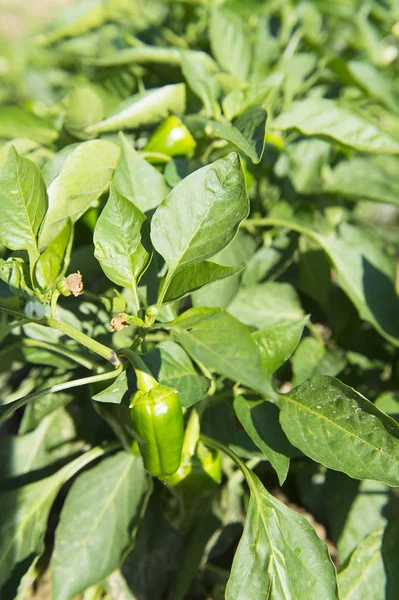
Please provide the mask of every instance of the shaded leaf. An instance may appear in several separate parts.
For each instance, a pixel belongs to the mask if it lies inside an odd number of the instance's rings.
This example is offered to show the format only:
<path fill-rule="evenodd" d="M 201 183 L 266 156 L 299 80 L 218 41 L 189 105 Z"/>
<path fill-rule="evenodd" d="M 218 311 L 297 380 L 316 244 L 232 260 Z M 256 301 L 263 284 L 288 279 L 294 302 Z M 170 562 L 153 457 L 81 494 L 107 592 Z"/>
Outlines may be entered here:
<path fill-rule="evenodd" d="M 124 554 L 132 542 L 132 526 L 137 516 L 147 490 L 146 478 L 141 459 L 124 452 L 103 460 L 100 464 L 80 475 L 72 486 L 62 510 L 60 520 L 56 532 L 54 549 L 51 561 L 51 573 L 53 594 L 60 600 L 70 600 L 90 586 L 102 580 L 118 567 Z"/>
<path fill-rule="evenodd" d="M 287 475 L 290 463 L 290 453 L 291 445 L 288 441 L 278 422 L 278 410 L 276 406 L 268 402 L 261 400 L 252 400 L 248 399 L 243 396 L 236 396 L 234 400 L 234 409 L 239 420 L 247 433 L 276 471 L 278 476 L 280 485 L 283 485 Z"/>

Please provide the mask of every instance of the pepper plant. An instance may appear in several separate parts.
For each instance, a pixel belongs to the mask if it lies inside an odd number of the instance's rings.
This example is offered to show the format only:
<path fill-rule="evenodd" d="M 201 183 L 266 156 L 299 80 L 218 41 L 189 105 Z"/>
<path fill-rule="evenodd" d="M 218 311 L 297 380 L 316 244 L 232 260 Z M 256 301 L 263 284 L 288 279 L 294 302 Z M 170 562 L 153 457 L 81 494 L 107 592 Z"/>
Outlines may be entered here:
<path fill-rule="evenodd" d="M 394 1 L 286 2 L 91 0 L 72 4 L 55 22 L 16 49 L 1 45 L 0 120 L 0 423 L 0 596 L 6 600 L 30 598 L 37 590 L 51 599 L 162 600 L 315 600 L 394 599 L 399 595 L 399 426 L 398 178 L 399 166 L 398 6 Z"/>

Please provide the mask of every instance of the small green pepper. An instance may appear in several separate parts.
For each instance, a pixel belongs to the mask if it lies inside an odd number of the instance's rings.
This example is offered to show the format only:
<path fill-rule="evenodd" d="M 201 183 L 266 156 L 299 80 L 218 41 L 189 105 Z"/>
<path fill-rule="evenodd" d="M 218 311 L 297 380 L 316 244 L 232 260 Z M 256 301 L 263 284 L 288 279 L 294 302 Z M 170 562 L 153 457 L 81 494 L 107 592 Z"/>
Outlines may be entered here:
<path fill-rule="evenodd" d="M 139 390 L 132 396 L 130 406 L 130 415 L 133 428 L 137 437 L 145 469 L 154 476 L 164 478 L 173 474 L 180 468 L 184 429 L 182 408 L 177 392 L 172 388 L 158 383 L 147 391 Z"/>
<path fill-rule="evenodd" d="M 144 150 L 147 151 L 163 153 L 169 156 L 185 156 L 192 153 L 196 146 L 196 142 L 187 128 L 179 118 L 175 116 L 170 116 L 162 122 L 158 128 L 154 132 Z"/>

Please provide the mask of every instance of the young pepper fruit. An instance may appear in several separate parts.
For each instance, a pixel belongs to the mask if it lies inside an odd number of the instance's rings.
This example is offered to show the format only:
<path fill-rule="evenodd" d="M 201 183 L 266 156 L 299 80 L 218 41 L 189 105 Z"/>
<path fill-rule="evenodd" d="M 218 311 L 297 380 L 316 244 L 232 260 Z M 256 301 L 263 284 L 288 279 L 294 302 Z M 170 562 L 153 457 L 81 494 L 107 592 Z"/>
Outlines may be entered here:
<path fill-rule="evenodd" d="M 130 406 L 130 415 L 133 428 L 137 437 L 145 469 L 151 474 L 162 479 L 173 474 L 179 469 L 181 458 L 184 426 L 182 409 L 177 392 L 172 388 L 159 383 L 146 391 L 139 390 L 132 396 Z"/>
<path fill-rule="evenodd" d="M 161 123 L 155 131 L 144 149 L 146 151 L 160 152 L 169 156 L 185 156 L 192 153 L 196 146 L 196 142 L 187 128 L 181 120 L 175 116 L 170 116 Z"/>
<path fill-rule="evenodd" d="M 138 391 L 132 395 L 129 408 L 132 427 L 139 446 L 145 469 L 152 475 L 163 479 L 175 473 L 180 467 L 184 434 L 183 412 L 177 391 L 170 387 L 159 383 L 152 375 L 142 359 L 131 349 L 123 349 L 119 352 L 128 359 L 135 369 L 137 380 Z"/>

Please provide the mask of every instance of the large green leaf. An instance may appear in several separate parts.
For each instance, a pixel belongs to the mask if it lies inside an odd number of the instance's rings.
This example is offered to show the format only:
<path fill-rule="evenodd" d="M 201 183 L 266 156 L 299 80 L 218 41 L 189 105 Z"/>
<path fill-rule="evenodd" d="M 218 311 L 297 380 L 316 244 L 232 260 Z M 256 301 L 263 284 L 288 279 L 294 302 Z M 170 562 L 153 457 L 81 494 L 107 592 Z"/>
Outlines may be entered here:
<path fill-rule="evenodd" d="M 74 460 L 51 476 L 0 494 L 0 507 L 1 513 L 0 530 L 2 545 L 0 552 L 0 588 L 4 597 L 13 598 L 21 579 L 26 572 L 33 567 L 44 550 L 44 539 L 49 513 L 54 500 L 59 490 L 64 483 L 81 469 L 104 453 L 102 449 L 95 448 Z"/>
<path fill-rule="evenodd" d="M 111 186 L 110 196 L 96 224 L 94 234 L 95 256 L 99 261 L 104 272 L 111 281 L 124 287 L 135 289 L 140 278 L 147 267 L 151 258 L 151 244 L 149 234 L 149 224 L 144 214 L 128 199 L 121 194 L 115 187 Z"/>
<path fill-rule="evenodd" d="M 267 326 L 251 334 L 260 351 L 263 363 L 265 374 L 269 377 L 281 366 L 287 361 L 299 343 L 303 330 L 309 318 L 307 316 L 299 320 Z"/>
<path fill-rule="evenodd" d="M 15 149 L 11 147 L 8 154 L 7 160 L 0 171 L 0 242 L 12 250 L 27 250 L 33 259 L 38 257 L 37 235 L 47 209 L 47 198 L 45 184 L 40 169 L 30 160 L 19 156 Z"/>
<path fill-rule="evenodd" d="M 158 381 L 177 390 L 182 406 L 187 407 L 191 406 L 206 396 L 210 386 L 210 381 L 196 371 L 189 357 L 183 349 L 176 343 L 170 341 L 166 341 L 158 344 L 156 348 L 142 357 Z"/>
<path fill-rule="evenodd" d="M 237 416 L 244 429 L 276 471 L 278 476 L 280 485 L 283 485 L 287 475 L 290 463 L 290 452 L 291 446 L 280 426 L 278 420 L 278 410 L 276 406 L 268 402 L 261 400 L 252 400 L 242 396 L 237 396 L 234 400 L 234 409 Z"/>
<path fill-rule="evenodd" d="M 152 210 L 157 207 L 162 200 L 167 196 L 169 189 L 162 174 L 160 172 L 137 153 L 133 146 L 121 132 L 119 137 L 121 148 L 121 153 L 113 179 L 113 183 L 123 195 L 136 205 L 138 209 L 145 213 Z"/>
<path fill-rule="evenodd" d="M 247 327 L 223 310 L 215 308 L 194 308 L 187 311 L 169 325 L 183 347 L 194 359 L 208 368 L 235 381 L 238 381 L 257 391 L 264 392 L 270 392 L 270 387 L 264 372 L 260 354 L 256 345 L 251 336 Z"/>
<path fill-rule="evenodd" d="M 303 516 L 293 511 L 271 495 L 263 486 L 255 474 L 249 473 L 251 494 L 243 534 L 236 552 L 226 590 L 226 600 L 289 600 L 308 600 L 313 597 L 325 600 L 338 600 L 338 596 L 335 570 L 326 546 Z"/>
<path fill-rule="evenodd" d="M 101 140 L 93 140 L 81 144 L 73 150 L 62 166 L 59 174 L 53 181 L 48 189 L 49 201 L 49 206 L 40 236 L 40 247 L 46 247 L 56 236 L 64 226 L 67 218 L 73 222 L 77 221 L 93 202 L 97 200 L 108 188 L 118 159 L 119 151 L 118 147 L 112 143 Z"/>
<path fill-rule="evenodd" d="M 294 288 L 288 283 L 272 282 L 267 282 L 260 284 L 241 288 L 231 303 L 228 307 L 228 311 L 239 320 L 246 324 L 257 328 L 261 328 L 279 323 L 300 319 L 303 315 L 303 311 L 297 294 Z"/>
<path fill-rule="evenodd" d="M 399 141 L 381 129 L 378 124 L 368 119 L 367 115 L 341 105 L 337 101 L 320 98 L 309 98 L 294 103 L 288 112 L 283 113 L 272 123 L 275 127 L 283 130 L 296 129 L 305 135 L 325 137 L 363 152 L 399 154 Z"/>
<path fill-rule="evenodd" d="M 60 600 L 70 600 L 90 586 L 102 580 L 119 566 L 125 553 L 132 543 L 132 529 L 141 507 L 147 488 L 146 479 L 141 459 L 125 452 L 120 452 L 79 476 L 72 486 L 62 510 L 59 524 L 56 531 L 55 542 L 50 568 L 51 572 L 53 595 Z"/>
<path fill-rule="evenodd" d="M 187 177 L 173 189 L 167 197 L 158 207 L 152 219 L 151 238 L 155 249 L 163 256 L 169 267 L 168 277 L 170 278 L 178 269 L 211 257 L 225 247 L 235 236 L 240 222 L 247 216 L 249 209 L 248 199 L 246 194 L 244 176 L 238 155 L 233 152 L 226 157 L 200 169 Z"/>
<path fill-rule="evenodd" d="M 309 457 L 329 468 L 340 471 L 356 479 L 374 479 L 392 486 L 399 486 L 399 425 L 391 418 L 380 411 L 362 395 L 338 380 L 328 376 L 317 376 L 296 387 L 288 394 L 280 395 L 280 422 L 290 442 Z"/>
<path fill-rule="evenodd" d="M 241 272 L 245 267 L 245 265 L 229 266 L 223 266 L 210 261 L 202 261 L 184 267 L 173 276 L 168 286 L 164 301 L 169 302 L 179 299 L 216 281 L 221 280 Z"/>
<path fill-rule="evenodd" d="M 225 70 L 238 77 L 245 80 L 248 76 L 252 57 L 252 51 L 249 39 L 244 22 L 236 11 L 221 7 L 216 7 L 212 10 L 210 24 L 209 33 L 212 52 L 219 63 Z"/>
<path fill-rule="evenodd" d="M 42 144 L 48 144 L 52 142 L 58 137 L 58 133 L 54 127 L 46 120 L 20 107 L 14 106 L 0 107 L 0 139 L 28 138 Z"/>
<path fill-rule="evenodd" d="M 353 157 L 348 160 L 340 162 L 332 171 L 325 175 L 325 182 L 323 188 L 327 192 L 340 194 L 350 199 L 367 199 L 379 202 L 386 202 L 399 205 L 399 184 L 397 176 L 399 169 L 399 160 L 395 157 L 373 157 L 372 159 L 363 157 Z"/>
<path fill-rule="evenodd" d="M 163 47 L 151 46 L 143 44 L 139 46 L 130 48 L 125 48 L 113 54 L 109 55 L 89 61 L 90 63 L 99 67 L 114 67 L 135 64 L 164 64 L 168 65 L 179 66 L 181 62 L 181 58 L 180 51 L 174 48 L 168 47 Z"/>
<path fill-rule="evenodd" d="M 143 125 L 148 125 L 157 123 L 171 114 L 181 114 L 185 112 L 186 94 L 185 85 L 181 83 L 172 85 L 168 85 L 158 88 L 154 88 L 135 95 L 123 101 L 115 110 L 113 114 L 106 119 L 87 128 L 87 132 L 96 134 L 111 131 L 117 131 L 123 129 L 134 129 Z"/>

